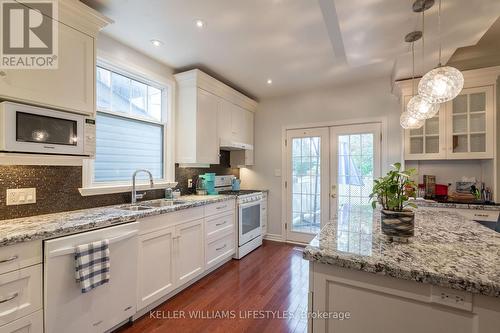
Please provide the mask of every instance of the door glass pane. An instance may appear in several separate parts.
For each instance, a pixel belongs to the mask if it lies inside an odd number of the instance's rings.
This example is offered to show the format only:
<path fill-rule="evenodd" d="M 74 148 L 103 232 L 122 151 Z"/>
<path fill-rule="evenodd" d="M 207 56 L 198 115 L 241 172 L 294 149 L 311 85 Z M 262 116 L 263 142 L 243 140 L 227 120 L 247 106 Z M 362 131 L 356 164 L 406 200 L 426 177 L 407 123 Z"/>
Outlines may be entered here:
<path fill-rule="evenodd" d="M 370 204 L 369 196 L 372 191 L 372 187 L 374 174 L 374 159 L 373 134 L 369 133 L 365 134 L 360 134 L 338 135 L 338 182 L 337 180 L 338 187 L 338 210 L 347 205 L 352 206 L 362 206 Z"/>
<path fill-rule="evenodd" d="M 423 137 L 411 137 L 410 140 L 410 153 L 413 154 L 422 154 L 423 152 Z"/>
<path fill-rule="evenodd" d="M 468 135 L 454 135 L 453 138 L 453 152 L 466 152 L 468 151 L 467 136 Z"/>
<path fill-rule="evenodd" d="M 484 134 L 471 134 L 470 137 L 470 151 L 473 152 L 486 152 L 486 135 Z"/>
<path fill-rule="evenodd" d="M 482 92 L 480 93 L 476 93 L 470 94 L 470 112 L 482 112 L 486 110 L 486 93 Z"/>
<path fill-rule="evenodd" d="M 305 138 L 293 138 L 292 142 L 292 223 L 291 230 L 297 232 L 314 233 L 318 233 L 320 229 L 321 195 L 321 164 L 321 137 L 307 137 Z"/>
<path fill-rule="evenodd" d="M 452 110 L 454 114 L 457 113 L 467 113 L 467 95 L 458 95 L 453 101 L 453 108 Z"/>

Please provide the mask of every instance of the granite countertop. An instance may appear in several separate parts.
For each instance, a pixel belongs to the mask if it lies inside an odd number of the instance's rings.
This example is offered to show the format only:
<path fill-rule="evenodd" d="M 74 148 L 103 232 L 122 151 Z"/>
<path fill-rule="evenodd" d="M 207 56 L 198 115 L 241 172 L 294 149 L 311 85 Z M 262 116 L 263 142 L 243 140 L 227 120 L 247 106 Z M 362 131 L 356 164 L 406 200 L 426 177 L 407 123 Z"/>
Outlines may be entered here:
<path fill-rule="evenodd" d="M 205 205 L 218 202 L 234 199 L 236 197 L 229 195 L 201 196 L 182 196 L 179 200 L 186 201 L 186 203 L 138 211 L 130 211 L 119 209 L 131 205 L 118 205 L 66 212 L 5 220 L 0 221 L 0 246 L 5 246 L 21 242 L 59 237 L 65 235 L 82 231 L 106 227 L 117 224 L 131 222 L 137 219 Z M 150 202 L 159 201 L 159 200 L 138 202 L 139 205 Z"/>
<path fill-rule="evenodd" d="M 415 236 L 407 243 L 390 242 L 380 231 L 380 212 L 365 206 L 352 208 L 345 207 L 339 211 L 337 219 L 327 224 L 304 250 L 304 258 L 316 262 L 409 280 L 490 296 L 500 297 L 500 234 L 458 214 L 451 212 L 420 208 L 416 211 L 415 226 Z"/>
<path fill-rule="evenodd" d="M 492 205 L 482 204 L 455 203 L 440 202 L 429 200 L 415 200 L 411 202 L 413 202 L 420 207 L 444 208 L 461 209 L 484 210 L 496 211 L 500 211 L 500 205 L 496 204 Z"/>

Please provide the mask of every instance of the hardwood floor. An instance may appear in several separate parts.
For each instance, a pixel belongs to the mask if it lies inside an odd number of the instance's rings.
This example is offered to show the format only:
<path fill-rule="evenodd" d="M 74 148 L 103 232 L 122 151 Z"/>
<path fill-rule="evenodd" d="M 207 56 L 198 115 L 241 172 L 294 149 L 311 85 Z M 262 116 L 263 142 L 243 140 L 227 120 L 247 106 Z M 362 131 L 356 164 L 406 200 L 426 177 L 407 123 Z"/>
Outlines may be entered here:
<path fill-rule="evenodd" d="M 175 333 L 194 332 L 273 332 L 302 333 L 307 331 L 307 319 L 303 316 L 307 314 L 308 262 L 302 258 L 302 248 L 289 244 L 264 241 L 264 245 L 239 261 L 234 259 L 183 291 L 133 323 L 121 328 L 119 332 L 124 333 L 177 332 Z M 191 317 L 204 315 L 204 319 Z M 225 314 L 226 318 L 219 318 Z M 176 316 L 186 318 L 172 318 Z"/>

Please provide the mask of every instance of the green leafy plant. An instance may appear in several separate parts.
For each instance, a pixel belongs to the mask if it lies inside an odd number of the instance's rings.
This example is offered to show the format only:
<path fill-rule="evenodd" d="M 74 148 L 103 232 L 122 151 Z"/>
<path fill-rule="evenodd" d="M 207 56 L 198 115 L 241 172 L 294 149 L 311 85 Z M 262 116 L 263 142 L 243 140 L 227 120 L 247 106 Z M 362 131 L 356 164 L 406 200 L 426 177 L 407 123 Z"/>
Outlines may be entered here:
<path fill-rule="evenodd" d="M 410 178 L 416 174 L 416 170 L 412 168 L 401 172 L 401 163 L 396 163 L 390 166 L 394 169 L 388 172 L 387 175 L 378 179 L 374 180 L 373 190 L 369 197 L 372 199 L 372 207 L 375 208 L 377 202 L 381 204 L 384 210 L 397 211 L 399 212 L 404 210 L 408 206 L 416 208 L 415 204 L 407 202 L 410 197 L 416 198 L 416 194 L 417 184 Z"/>

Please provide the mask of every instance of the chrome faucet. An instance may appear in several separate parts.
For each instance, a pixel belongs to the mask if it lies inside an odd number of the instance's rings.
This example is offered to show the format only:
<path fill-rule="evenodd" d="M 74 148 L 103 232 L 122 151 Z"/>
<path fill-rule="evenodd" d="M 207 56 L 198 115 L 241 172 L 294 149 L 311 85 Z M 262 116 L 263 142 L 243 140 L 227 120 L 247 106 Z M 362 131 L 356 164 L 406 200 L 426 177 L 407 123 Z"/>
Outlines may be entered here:
<path fill-rule="evenodd" d="M 131 191 L 132 196 L 131 203 L 134 204 L 137 202 L 137 199 L 142 199 L 146 194 L 146 192 L 140 193 L 138 194 L 136 191 L 136 175 L 140 172 L 144 172 L 148 174 L 149 175 L 150 185 L 152 189 L 154 186 L 153 177 L 150 171 L 143 169 L 139 169 L 134 172 L 132 178 L 132 193 Z"/>

